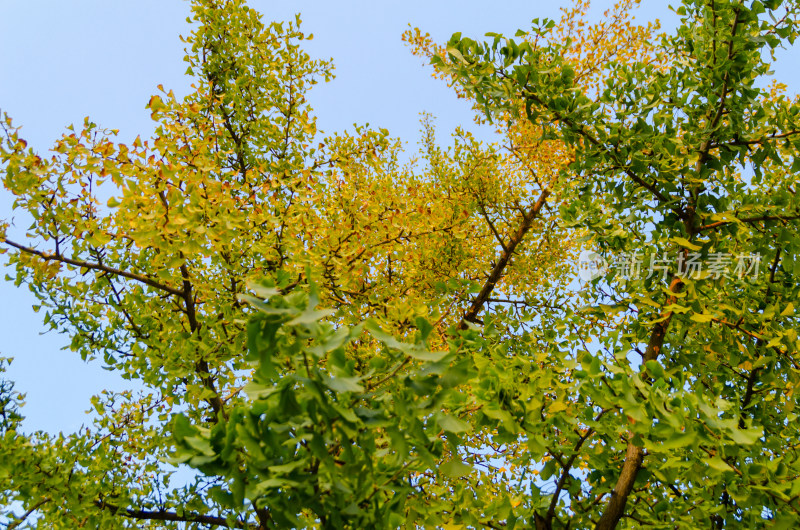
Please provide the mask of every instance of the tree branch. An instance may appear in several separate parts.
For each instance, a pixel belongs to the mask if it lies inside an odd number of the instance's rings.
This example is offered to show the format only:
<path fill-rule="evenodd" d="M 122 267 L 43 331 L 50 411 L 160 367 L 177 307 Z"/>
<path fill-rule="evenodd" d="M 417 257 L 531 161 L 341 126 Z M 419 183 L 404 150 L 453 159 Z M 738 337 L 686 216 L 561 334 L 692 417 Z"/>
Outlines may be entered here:
<path fill-rule="evenodd" d="M 595 433 L 594 429 L 590 428 L 586 433 L 579 438 L 575 445 L 573 454 L 569 458 L 566 463 L 562 465 L 562 472 L 559 478 L 557 485 L 546 514 L 542 521 L 539 521 L 540 517 L 536 512 L 535 519 L 537 530 L 541 527 L 550 530 L 552 527 L 552 521 L 555 516 L 555 512 L 561 492 L 565 485 L 571 469 L 580 452 L 580 450 L 585 441 Z M 603 410 L 594 421 L 598 421 L 608 410 Z"/>
<path fill-rule="evenodd" d="M 211 391 L 213 395 L 205 401 L 211 406 L 214 413 L 213 421 L 217 422 L 217 418 L 221 413 L 223 418 L 227 418 L 223 403 L 216 388 L 215 382 L 208 363 L 205 359 L 200 359 L 196 364 L 196 369 L 199 374 L 204 386 Z M 182 297 L 185 304 L 185 313 L 189 321 L 191 333 L 200 333 L 201 325 L 198 321 L 191 279 L 187 266 L 184 262 L 180 267 L 183 283 Z M 183 258 L 183 252 L 179 256 Z"/>
<path fill-rule="evenodd" d="M 523 215 L 522 222 L 517 231 L 508 242 L 505 249 L 501 254 L 484 285 L 469 309 L 464 315 L 459 325 L 459 329 L 463 330 L 468 329 L 468 322 L 475 322 L 478 314 L 490 296 L 494 288 L 502 276 L 514 252 L 532 226 L 534 220 L 538 217 L 541 210 L 546 203 L 546 199 L 551 193 L 550 189 L 545 189 L 541 193 L 534 205 L 528 213 Z"/>
<path fill-rule="evenodd" d="M 777 215 L 767 215 L 756 217 L 739 219 L 738 217 L 735 221 L 720 221 L 701 226 L 698 230 L 702 231 L 726 225 L 735 222 L 739 222 L 751 224 L 752 223 L 767 221 L 780 221 L 785 222 L 800 219 L 800 214 L 796 215 L 785 216 Z"/>
<path fill-rule="evenodd" d="M 50 501 L 52 499 L 45 497 L 36 503 L 32 506 L 20 517 L 16 520 L 12 522 L 7 525 L 6 530 L 12 530 L 17 528 L 25 522 L 27 518 L 43 505 Z"/>
<path fill-rule="evenodd" d="M 51 253 L 40 251 L 34 248 L 25 246 L 5 238 L 2 242 L 25 253 L 38 256 L 46 261 L 55 261 L 92 270 L 99 271 L 133 280 L 176 296 L 183 296 L 183 291 L 159 282 L 148 277 L 134 273 L 97 263 L 88 262 L 69 258 L 58 253 Z"/>
<path fill-rule="evenodd" d="M 237 521 L 233 523 L 222 517 L 195 513 L 190 512 L 182 514 L 161 510 L 155 511 L 141 510 L 129 508 L 123 508 L 101 501 L 96 501 L 95 506 L 102 509 L 110 511 L 113 515 L 117 515 L 138 520 L 146 520 L 180 522 L 198 523 L 227 528 L 250 529 L 255 528 L 254 525 L 244 522 Z"/>
<path fill-rule="evenodd" d="M 508 248 L 506 247 L 505 243 L 496 229 L 493 222 L 491 220 L 482 203 L 479 200 L 478 206 L 491 231 L 497 240 L 504 252 L 508 252 Z"/>
<path fill-rule="evenodd" d="M 644 448 L 633 444 L 634 435 L 632 435 L 627 444 L 626 455 L 617 483 L 611 493 L 611 497 L 605 510 L 594 530 L 614 530 L 624 513 L 626 503 L 644 459 Z M 673 313 L 669 311 L 664 315 L 663 320 L 657 323 L 651 333 L 642 361 L 642 365 L 651 360 L 656 360 L 660 354 Z M 677 299 L 676 295 L 683 289 L 683 283 L 680 278 L 676 276 L 672 280 L 669 287 L 669 292 L 674 293 L 667 297 L 666 305 L 674 304 Z"/>

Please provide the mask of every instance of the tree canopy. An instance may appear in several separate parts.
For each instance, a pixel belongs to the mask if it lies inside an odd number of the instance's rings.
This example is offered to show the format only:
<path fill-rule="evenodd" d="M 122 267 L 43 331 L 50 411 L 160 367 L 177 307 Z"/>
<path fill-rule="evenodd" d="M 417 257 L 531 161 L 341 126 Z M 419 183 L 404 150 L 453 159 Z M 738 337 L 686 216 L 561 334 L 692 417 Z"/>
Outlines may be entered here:
<path fill-rule="evenodd" d="M 800 454 L 794 392 L 800 381 L 796 311 L 800 212 L 796 175 L 800 168 L 800 103 L 778 82 L 767 82 L 776 49 L 795 42 L 800 5 L 779 1 L 684 0 L 675 32 L 631 21 L 636 1 L 622 0 L 598 24 L 587 21 L 588 0 L 579 0 L 557 20 L 536 20 L 512 39 L 489 33 L 484 43 L 457 34 L 441 46 L 417 29 L 403 36 L 415 54 L 430 59 L 437 75 L 475 105 L 476 120 L 497 131 L 497 142 L 481 142 L 461 129 L 443 146 L 426 116 L 419 153 L 405 153 L 401 140 L 367 126 L 331 135 L 320 134 L 307 96 L 314 85 L 332 78 L 332 64 L 308 56 L 299 22 L 267 22 L 242 0 L 194 0 L 186 56 L 193 90 L 183 99 L 161 86 L 147 106 L 158 126 L 152 138 L 125 145 L 90 120 L 70 129 L 46 155 L 30 149 L 9 116 L 3 116 L 0 175 L 30 227 L 0 223 L 0 248 L 16 271 L 13 280 L 37 295 L 46 326 L 69 335 L 73 352 L 141 383 L 142 392 L 106 392 L 92 399 L 93 424 L 75 433 L 24 432 L 22 399 L 7 380 L 0 385 L 0 521 L 10 528 L 640 528 L 794 528 L 800 520 Z M 573 271 L 582 249 L 608 264 L 577 289 Z M 194 470 L 186 484 L 175 480 L 175 466 Z"/>

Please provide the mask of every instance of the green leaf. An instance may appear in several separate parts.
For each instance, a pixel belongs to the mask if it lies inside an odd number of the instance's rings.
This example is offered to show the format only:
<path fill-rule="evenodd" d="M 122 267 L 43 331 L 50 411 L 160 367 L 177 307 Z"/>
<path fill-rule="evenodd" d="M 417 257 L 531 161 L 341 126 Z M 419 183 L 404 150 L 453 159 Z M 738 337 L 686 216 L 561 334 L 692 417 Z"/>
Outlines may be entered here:
<path fill-rule="evenodd" d="M 269 466 L 268 468 L 271 473 L 278 474 L 288 474 L 307 465 L 308 461 L 304 459 L 299 459 L 294 461 L 279 465 Z"/>
<path fill-rule="evenodd" d="M 733 471 L 730 465 L 723 460 L 718 456 L 712 456 L 714 457 L 702 459 L 706 464 L 713 469 L 723 472 L 728 471 Z"/>
<path fill-rule="evenodd" d="M 274 296 L 280 295 L 280 291 L 276 287 L 271 287 L 256 283 L 248 283 L 247 285 L 248 289 L 252 290 L 256 295 L 258 297 L 263 300 L 266 300 Z"/>
<path fill-rule="evenodd" d="M 178 414 L 174 417 L 173 430 L 174 435 L 180 439 L 195 435 L 198 431 L 197 427 L 191 424 L 189 420 L 182 414 Z"/>
<path fill-rule="evenodd" d="M 689 432 L 677 433 L 667 440 L 662 443 L 660 447 L 665 450 L 672 450 L 682 448 L 694 444 L 697 439 L 697 435 L 692 431 Z"/>
<path fill-rule="evenodd" d="M 648 360 L 645 364 L 647 370 L 654 379 L 663 379 L 665 376 L 665 372 L 663 366 L 656 360 Z"/>
<path fill-rule="evenodd" d="M 301 314 L 288 322 L 287 325 L 308 325 L 319 321 L 335 313 L 335 311 L 326 309 L 324 310 L 313 310 L 309 307 Z"/>
<path fill-rule="evenodd" d="M 191 448 L 205 456 L 213 457 L 216 453 L 212 448 L 210 443 L 207 439 L 197 436 L 190 436 L 184 438 L 184 442 L 188 444 Z"/>
<path fill-rule="evenodd" d="M 324 380 L 326 386 L 338 393 L 349 392 L 363 392 L 363 388 L 359 383 L 361 379 L 358 377 L 331 377 Z"/>
<path fill-rule="evenodd" d="M 470 466 L 465 464 L 460 460 L 451 460 L 444 463 L 439 466 L 439 470 L 446 476 L 452 478 L 460 478 L 469 475 L 474 469 Z"/>
<path fill-rule="evenodd" d="M 664 306 L 664 310 L 674 312 L 672 313 L 677 313 L 681 314 L 690 311 L 689 307 L 682 306 L 678 304 L 674 303 L 666 306 Z"/>
<path fill-rule="evenodd" d="M 756 443 L 763 435 L 762 429 L 732 429 L 730 432 L 731 439 L 738 444 L 745 445 L 751 445 Z"/>
<path fill-rule="evenodd" d="M 422 346 L 415 344 L 400 342 L 391 335 L 383 331 L 375 320 L 370 319 L 365 324 L 365 328 L 377 339 L 385 345 L 390 348 L 398 350 L 418 360 L 434 362 L 438 362 L 445 358 L 449 352 L 444 351 L 438 352 L 431 352 Z"/>
<path fill-rule="evenodd" d="M 414 345 L 400 342 L 396 340 L 393 336 L 383 331 L 376 320 L 370 319 L 365 324 L 365 328 L 377 339 L 388 347 L 399 350 L 404 352 L 414 347 Z"/>
<path fill-rule="evenodd" d="M 469 424 L 448 414 L 439 414 L 436 421 L 443 430 L 454 433 L 460 433 L 469 430 Z"/>
<path fill-rule="evenodd" d="M 421 361 L 436 362 L 442 361 L 450 352 L 444 351 L 432 352 L 422 348 L 418 348 L 414 347 L 405 352 L 407 354 L 411 357 Z"/>

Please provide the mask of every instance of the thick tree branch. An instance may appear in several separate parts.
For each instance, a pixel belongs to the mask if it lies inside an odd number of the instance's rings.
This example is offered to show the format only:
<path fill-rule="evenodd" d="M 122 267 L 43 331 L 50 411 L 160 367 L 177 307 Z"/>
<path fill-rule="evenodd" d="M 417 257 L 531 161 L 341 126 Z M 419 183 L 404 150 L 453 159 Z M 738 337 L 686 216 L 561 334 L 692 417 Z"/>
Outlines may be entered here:
<path fill-rule="evenodd" d="M 608 504 L 603 514 L 595 527 L 595 530 L 613 530 L 616 526 L 624 514 L 625 507 L 628 498 L 632 490 L 638 472 L 642 465 L 644 457 L 644 451 L 642 447 L 637 446 L 630 440 L 628 441 L 625 460 L 616 485 L 612 491 Z"/>
<path fill-rule="evenodd" d="M 38 250 L 34 248 L 25 246 L 5 238 L 2 242 L 25 253 L 38 256 L 46 261 L 54 261 L 92 270 L 100 271 L 105 273 L 130 279 L 176 296 L 183 296 L 183 291 L 159 282 L 148 277 L 127 271 L 100 264 L 69 258 L 58 253 L 51 253 Z"/>
<path fill-rule="evenodd" d="M 612 492 L 607 506 L 597 524 L 594 530 L 613 530 L 623 516 L 627 500 L 633 488 L 635 481 L 644 459 L 644 448 L 634 444 L 632 434 L 627 445 L 626 456 L 617 482 Z M 642 361 L 642 365 L 651 360 L 656 360 L 661 352 L 669 326 L 674 312 L 669 311 L 663 316 L 661 321 L 656 324 L 651 333 Z M 667 297 L 666 306 L 675 303 L 677 299 L 675 295 L 680 293 L 683 287 L 683 282 L 676 275 L 670 283 L 669 290 L 672 294 Z"/>
<path fill-rule="evenodd" d="M 627 447 L 625 460 L 618 480 L 613 490 L 608 504 L 596 526 L 596 530 L 613 530 L 623 516 L 626 504 L 644 459 L 644 448 L 633 444 L 634 435 L 631 435 Z M 713 137 L 723 115 L 727 98 L 730 92 L 729 73 L 725 72 L 718 106 L 709 124 L 708 137 L 700 147 L 698 160 L 694 170 L 699 174 L 711 148 Z M 641 364 L 657 359 L 661 352 L 668 329 L 673 315 L 671 311 L 666 313 L 653 329 Z M 690 240 L 696 232 L 695 223 L 695 212 L 697 197 L 697 189 L 695 189 L 686 208 L 682 211 L 680 216 L 685 224 Z M 730 60 L 734 55 L 734 40 L 739 26 L 739 9 L 734 9 L 734 16 L 727 48 L 727 56 Z M 677 301 L 676 295 L 683 289 L 683 281 L 676 275 L 670 283 L 669 290 L 670 294 L 667 298 L 667 306 Z"/>
<path fill-rule="evenodd" d="M 184 311 L 187 316 L 192 334 L 200 333 L 201 325 L 197 319 L 196 307 L 191 279 L 188 269 L 185 263 L 180 266 L 183 283 L 182 297 L 184 301 L 185 307 Z M 199 374 L 204 386 L 212 392 L 213 396 L 207 399 L 208 404 L 210 405 L 214 413 L 214 422 L 221 413 L 223 417 L 227 417 L 224 409 L 223 404 L 216 387 L 208 362 L 204 359 L 200 359 L 196 364 L 196 369 Z M 182 252 L 180 257 L 184 258 Z"/>
<path fill-rule="evenodd" d="M 459 329 L 468 329 L 468 322 L 475 322 L 478 314 L 490 296 L 494 288 L 501 278 L 514 252 L 532 226 L 534 220 L 538 217 L 541 210 L 546 203 L 546 199 L 552 192 L 548 189 L 544 189 L 530 211 L 523 215 L 522 221 L 517 231 L 506 244 L 505 247 L 481 290 L 460 322 Z"/>

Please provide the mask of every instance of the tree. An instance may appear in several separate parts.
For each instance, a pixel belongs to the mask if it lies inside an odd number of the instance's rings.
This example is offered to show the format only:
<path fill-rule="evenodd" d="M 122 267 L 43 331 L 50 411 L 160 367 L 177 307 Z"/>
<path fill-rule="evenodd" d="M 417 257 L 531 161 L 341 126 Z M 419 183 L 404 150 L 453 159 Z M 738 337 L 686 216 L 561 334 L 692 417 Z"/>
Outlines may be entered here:
<path fill-rule="evenodd" d="M 586 317 L 613 321 L 614 327 L 591 330 L 590 335 L 568 337 L 576 363 L 570 373 L 570 401 L 580 407 L 578 429 L 567 428 L 563 418 L 544 418 L 552 428 L 543 445 L 555 461 L 556 497 L 566 479 L 569 499 L 555 512 L 535 515 L 537 528 L 571 525 L 605 529 L 619 526 L 694 527 L 710 522 L 715 527 L 796 527 L 800 486 L 795 448 L 798 437 L 793 412 L 797 379 L 797 264 L 799 204 L 796 189 L 800 142 L 799 100 L 784 96 L 785 85 L 763 85 L 775 49 L 796 40 L 798 7 L 794 3 L 687 1 L 677 10 L 682 23 L 674 35 L 663 37 L 654 52 L 670 58 L 667 63 L 610 62 L 602 66 L 603 82 L 587 91 L 569 60 L 570 43 L 559 40 L 551 23 L 541 24 L 523 44 L 500 38 L 484 45 L 455 35 L 438 64 L 462 83 L 462 87 L 491 113 L 520 115 L 576 150 L 570 173 L 580 182 L 578 194 L 561 211 L 567 224 L 586 227 L 607 256 L 632 256 L 648 247 L 659 257 L 663 272 L 645 279 L 621 274 L 609 278 L 603 303 L 587 311 Z M 755 282 L 741 274 L 724 275 L 719 260 L 763 256 L 767 265 Z M 588 474 L 571 490 L 570 466 L 585 461 Z M 701 273 L 689 265 L 698 259 L 716 262 Z M 601 346 L 598 352 L 584 346 L 592 339 Z M 624 359 L 631 352 L 638 354 L 633 366 Z"/>
<path fill-rule="evenodd" d="M 90 121 L 58 141 L 49 159 L 32 152 L 6 116 L 1 156 L 4 184 L 34 223 L 20 238 L 5 224 L 0 241 L 18 275 L 42 301 L 46 324 L 72 336 L 72 349 L 142 382 L 146 392 L 97 396 L 94 427 L 68 435 L 25 434 L 20 427 L 20 397 L 4 384 L 0 475 L 8 524 L 54 527 L 255 528 L 488 527 L 691 526 L 711 520 L 718 526 L 792 524 L 798 519 L 792 422 L 796 319 L 793 315 L 797 201 L 783 161 L 794 157 L 797 103 L 753 83 L 768 70 L 764 51 L 794 37 L 794 7 L 766 22 L 756 6 L 686 4 L 678 33 L 656 38 L 657 27 L 630 25 L 632 2 L 623 2 L 598 25 L 586 23 L 587 2 L 579 2 L 557 23 L 543 21 L 517 43 L 496 36 L 485 46 L 457 36 L 441 51 L 419 32 L 406 35 L 417 53 L 431 55 L 440 72 L 500 125 L 501 142 L 486 145 L 457 130 L 451 148 L 439 147 L 428 119 L 418 162 L 403 163 L 399 141 L 366 127 L 327 137 L 318 134 L 305 94 L 315 83 L 331 77 L 331 65 L 303 53 L 299 24 L 266 23 L 241 0 L 197 0 L 192 6 L 196 29 L 185 42 L 194 91 L 181 101 L 165 89 L 147 105 L 159 126 L 152 141 L 123 145 Z M 572 291 L 569 271 L 581 240 L 610 256 L 648 246 L 675 258 L 664 266 L 669 280 L 609 277 L 594 279 L 595 290 Z M 736 277 L 690 277 L 688 257 L 770 251 L 769 272 L 757 281 Z M 186 486 L 171 485 L 168 463 L 187 465 L 199 472 Z M 641 351 L 641 363 L 625 361 L 631 351 Z M 746 453 L 761 444 L 764 454 Z"/>

